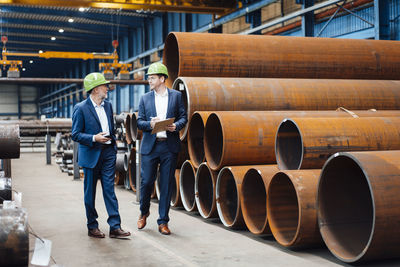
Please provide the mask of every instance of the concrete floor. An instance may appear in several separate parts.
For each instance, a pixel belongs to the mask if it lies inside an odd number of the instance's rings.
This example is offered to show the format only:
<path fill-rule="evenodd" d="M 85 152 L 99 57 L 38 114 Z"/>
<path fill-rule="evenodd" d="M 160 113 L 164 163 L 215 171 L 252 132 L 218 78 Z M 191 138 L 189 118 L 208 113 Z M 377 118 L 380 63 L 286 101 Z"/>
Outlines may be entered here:
<path fill-rule="evenodd" d="M 45 153 L 22 153 L 20 159 L 12 160 L 13 189 L 23 193 L 23 205 L 28 211 L 28 219 L 31 226 L 38 235 L 53 242 L 52 256 L 59 266 L 86 266 L 297 266 L 350 266 L 340 262 L 334 258 L 326 248 L 298 251 L 293 251 L 282 248 L 270 237 L 261 238 L 253 235 L 247 231 L 232 231 L 226 228 L 217 220 L 211 221 L 205 220 L 197 214 L 191 214 L 181 209 L 171 209 L 170 214 L 171 221 L 169 225 L 173 235 L 165 236 L 159 234 L 156 223 L 158 207 L 157 203 L 153 202 L 151 208 L 151 213 L 146 228 L 140 231 L 136 227 L 136 222 L 139 215 L 139 208 L 135 202 L 135 194 L 120 187 L 115 188 L 119 203 L 123 229 L 131 231 L 132 237 L 128 240 L 108 239 L 108 231 L 107 218 L 100 186 L 98 184 L 97 205 L 100 227 L 107 235 L 106 239 L 94 239 L 87 236 L 86 222 L 83 201 L 83 181 L 72 181 L 72 177 L 60 172 L 57 164 L 47 165 L 45 165 Z M 388 261 L 367 265 L 370 266 L 400 266 L 400 261 Z M 33 252 L 34 237 L 30 236 L 30 259 Z"/>

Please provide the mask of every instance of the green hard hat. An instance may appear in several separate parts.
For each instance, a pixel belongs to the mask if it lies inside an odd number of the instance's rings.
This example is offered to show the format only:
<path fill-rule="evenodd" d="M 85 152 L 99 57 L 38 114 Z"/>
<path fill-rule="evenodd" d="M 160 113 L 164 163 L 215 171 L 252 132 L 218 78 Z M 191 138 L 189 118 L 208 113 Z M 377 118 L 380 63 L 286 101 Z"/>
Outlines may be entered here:
<path fill-rule="evenodd" d="M 86 92 L 87 92 L 98 86 L 105 84 L 109 84 L 110 82 L 111 81 L 107 81 L 103 75 L 103 74 L 96 72 L 95 72 L 88 74 L 84 79 L 84 87 Z"/>
<path fill-rule="evenodd" d="M 168 73 L 167 67 L 163 64 L 159 62 L 157 62 L 150 65 L 148 70 L 147 75 L 159 74 L 166 75 L 167 77 L 169 76 Z"/>

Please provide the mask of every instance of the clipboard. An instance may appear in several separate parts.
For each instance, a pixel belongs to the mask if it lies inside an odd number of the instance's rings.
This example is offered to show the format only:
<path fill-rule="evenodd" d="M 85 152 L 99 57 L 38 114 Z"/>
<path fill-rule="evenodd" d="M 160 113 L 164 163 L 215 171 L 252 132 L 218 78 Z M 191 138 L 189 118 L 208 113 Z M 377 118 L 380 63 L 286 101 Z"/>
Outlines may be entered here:
<path fill-rule="evenodd" d="M 152 131 L 151 134 L 154 134 L 163 131 L 165 131 L 166 126 L 170 125 L 174 122 L 175 118 L 173 117 L 174 118 L 170 118 L 163 120 L 161 120 L 156 122 Z"/>

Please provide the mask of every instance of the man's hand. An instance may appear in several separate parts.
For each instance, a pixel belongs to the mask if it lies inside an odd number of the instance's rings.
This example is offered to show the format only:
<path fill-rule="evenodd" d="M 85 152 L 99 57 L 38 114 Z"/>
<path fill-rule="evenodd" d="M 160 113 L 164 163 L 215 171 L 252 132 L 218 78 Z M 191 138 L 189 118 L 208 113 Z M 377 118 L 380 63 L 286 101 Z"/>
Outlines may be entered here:
<path fill-rule="evenodd" d="M 174 132 L 176 130 L 176 126 L 175 123 L 171 123 L 173 124 L 167 126 L 166 129 L 167 131 Z"/>
<path fill-rule="evenodd" d="M 110 138 L 104 137 L 104 135 L 108 134 L 105 132 L 100 132 L 102 133 L 97 133 L 99 134 L 95 135 L 95 141 L 100 143 L 104 143 L 112 139 Z"/>
<path fill-rule="evenodd" d="M 150 125 L 153 130 L 154 127 L 156 122 L 161 120 L 160 119 L 159 117 L 151 117 Z"/>

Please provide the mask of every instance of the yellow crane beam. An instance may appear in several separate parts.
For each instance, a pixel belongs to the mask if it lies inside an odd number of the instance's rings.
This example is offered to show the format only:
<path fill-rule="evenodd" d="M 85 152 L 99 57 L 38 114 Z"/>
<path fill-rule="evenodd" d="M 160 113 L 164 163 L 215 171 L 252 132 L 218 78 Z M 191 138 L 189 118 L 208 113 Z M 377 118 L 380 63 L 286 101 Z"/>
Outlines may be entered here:
<path fill-rule="evenodd" d="M 112 0 L 99 0 L 95 1 L 89 0 L 0 0 L 0 4 L 5 5 L 28 5 L 51 6 L 78 7 L 105 8 L 114 9 L 149 10 L 162 11 L 177 12 L 200 13 L 206 13 L 223 14 L 231 11 L 237 8 L 237 0 L 223 0 L 219 1 L 209 0 L 196 1 L 184 0 Z"/>

